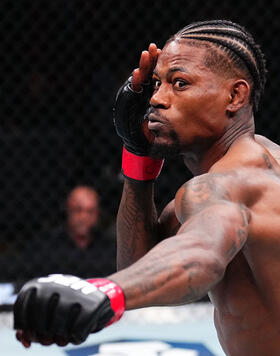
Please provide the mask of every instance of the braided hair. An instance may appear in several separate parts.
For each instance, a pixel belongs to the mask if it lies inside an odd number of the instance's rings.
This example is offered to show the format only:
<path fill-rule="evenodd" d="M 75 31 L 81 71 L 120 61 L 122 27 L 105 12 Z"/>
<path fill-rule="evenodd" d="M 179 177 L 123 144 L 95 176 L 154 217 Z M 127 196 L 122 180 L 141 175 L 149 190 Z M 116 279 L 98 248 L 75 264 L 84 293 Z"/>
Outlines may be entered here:
<path fill-rule="evenodd" d="M 225 73 L 236 73 L 240 70 L 251 85 L 250 101 L 255 111 L 257 111 L 260 99 L 264 90 L 266 79 L 266 68 L 264 56 L 259 46 L 255 42 L 251 34 L 249 33 L 240 25 L 227 20 L 210 20 L 212 21 L 195 22 L 185 27 L 179 31 L 166 42 L 183 39 L 188 40 L 188 45 L 193 46 L 204 47 L 208 48 L 205 60 L 207 66 L 214 70 L 221 70 Z"/>

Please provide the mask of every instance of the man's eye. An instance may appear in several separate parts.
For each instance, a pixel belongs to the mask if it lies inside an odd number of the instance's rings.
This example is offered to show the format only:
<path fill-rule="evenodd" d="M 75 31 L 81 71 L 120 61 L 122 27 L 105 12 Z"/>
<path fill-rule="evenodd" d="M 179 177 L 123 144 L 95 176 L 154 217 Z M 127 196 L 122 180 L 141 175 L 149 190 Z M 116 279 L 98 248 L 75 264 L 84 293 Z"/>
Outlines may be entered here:
<path fill-rule="evenodd" d="M 181 79 L 175 79 L 173 85 L 176 89 L 181 89 L 185 88 L 188 84 L 187 82 Z"/>
<path fill-rule="evenodd" d="M 153 82 L 153 86 L 155 91 L 156 90 L 160 87 L 161 83 L 161 81 L 159 80 L 154 79 Z"/>

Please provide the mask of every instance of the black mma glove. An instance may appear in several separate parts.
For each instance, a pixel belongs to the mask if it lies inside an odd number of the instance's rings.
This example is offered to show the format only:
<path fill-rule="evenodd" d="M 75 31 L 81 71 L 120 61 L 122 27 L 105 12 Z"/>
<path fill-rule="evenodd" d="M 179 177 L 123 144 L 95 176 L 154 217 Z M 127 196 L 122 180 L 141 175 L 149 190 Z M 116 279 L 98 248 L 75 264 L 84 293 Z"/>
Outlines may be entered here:
<path fill-rule="evenodd" d="M 145 119 L 145 116 L 153 90 L 152 84 L 142 84 L 142 88 L 140 92 L 134 91 L 131 86 L 132 76 L 129 77 L 129 78 L 119 90 L 116 97 L 115 106 L 113 110 L 113 118 L 115 127 L 118 135 L 122 138 L 124 146 L 122 161 L 122 171 L 125 176 L 134 180 L 141 181 L 145 181 L 154 180 L 160 173 L 164 161 L 160 159 L 153 159 L 148 157 L 149 151 L 151 145 L 145 136 L 143 130 L 143 123 Z"/>
<path fill-rule="evenodd" d="M 14 328 L 20 330 L 29 331 L 36 337 L 45 337 L 54 339 L 58 337 L 74 344 L 79 344 L 86 340 L 89 334 L 100 330 L 104 327 L 120 319 L 124 311 L 124 296 L 120 287 L 113 282 L 106 279 L 93 279 L 86 281 L 74 276 L 66 275 L 56 274 L 45 277 L 34 279 L 26 283 L 20 291 L 14 306 Z"/>
<path fill-rule="evenodd" d="M 145 116 L 153 90 L 152 85 L 148 84 L 142 85 L 141 91 L 137 92 L 132 89 L 132 76 L 130 76 L 126 82 L 122 85 L 117 94 L 115 105 L 113 109 L 113 117 L 114 123 L 117 133 L 122 139 L 126 150 L 136 155 L 143 156 L 147 156 L 149 152 L 150 144 L 143 132 L 142 126 L 144 121 Z"/>

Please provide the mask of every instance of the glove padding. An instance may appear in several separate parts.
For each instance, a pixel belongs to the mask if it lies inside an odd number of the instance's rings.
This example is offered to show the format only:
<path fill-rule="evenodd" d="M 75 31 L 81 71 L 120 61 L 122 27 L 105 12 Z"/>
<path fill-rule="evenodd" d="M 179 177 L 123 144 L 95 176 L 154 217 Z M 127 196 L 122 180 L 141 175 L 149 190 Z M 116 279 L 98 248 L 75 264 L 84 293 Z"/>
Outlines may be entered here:
<path fill-rule="evenodd" d="M 31 331 L 34 336 L 42 336 L 51 338 L 60 337 L 65 340 L 74 344 L 79 344 L 83 342 L 89 334 L 100 330 L 111 320 L 114 315 L 108 296 L 94 285 L 77 277 L 67 275 L 49 275 L 51 276 L 31 280 L 22 287 L 14 306 L 14 328 L 18 329 Z"/>
<path fill-rule="evenodd" d="M 143 132 L 143 124 L 145 116 L 153 90 L 152 85 L 150 84 L 142 84 L 142 90 L 139 92 L 134 91 L 131 86 L 132 80 L 132 76 L 130 76 L 117 93 L 115 105 L 113 109 L 113 120 L 118 135 L 122 138 L 125 148 L 130 152 L 136 155 L 143 156 L 147 156 L 149 152 L 150 144 Z"/>

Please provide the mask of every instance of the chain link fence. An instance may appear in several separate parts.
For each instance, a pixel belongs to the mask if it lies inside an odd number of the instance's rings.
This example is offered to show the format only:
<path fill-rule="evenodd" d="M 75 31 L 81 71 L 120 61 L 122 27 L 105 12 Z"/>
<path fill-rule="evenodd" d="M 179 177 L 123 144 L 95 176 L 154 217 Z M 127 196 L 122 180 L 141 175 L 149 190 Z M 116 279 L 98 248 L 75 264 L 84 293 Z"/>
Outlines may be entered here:
<path fill-rule="evenodd" d="M 38 275 L 42 272 L 38 258 L 25 258 L 25 250 L 30 243 L 36 242 L 40 245 L 41 232 L 48 227 L 60 224 L 64 217 L 64 202 L 69 191 L 78 184 L 88 184 L 94 186 L 100 194 L 102 211 L 115 220 L 122 189 L 122 181 L 120 173 L 121 143 L 114 130 L 111 113 L 116 91 L 137 64 L 140 53 L 153 41 L 161 47 L 169 36 L 188 23 L 204 19 L 224 18 L 241 23 L 257 38 L 267 58 L 269 72 L 266 92 L 256 119 L 257 131 L 279 142 L 278 117 L 278 88 L 280 81 L 278 66 L 280 62 L 278 38 L 280 34 L 279 17 L 279 4 L 277 0 L 267 2 L 255 0 L 253 7 L 245 1 L 233 2 L 182 0 L 167 1 L 59 0 L 0 0 L 0 74 L 1 78 L 0 123 L 0 163 L 1 167 L 0 182 L 0 282 L 25 280 L 32 275 L 31 271 Z M 156 202 L 160 210 L 171 199 L 178 187 L 191 176 L 179 158 L 166 162 L 161 176 L 157 181 Z M 33 253 L 41 255 L 39 248 Z"/>

